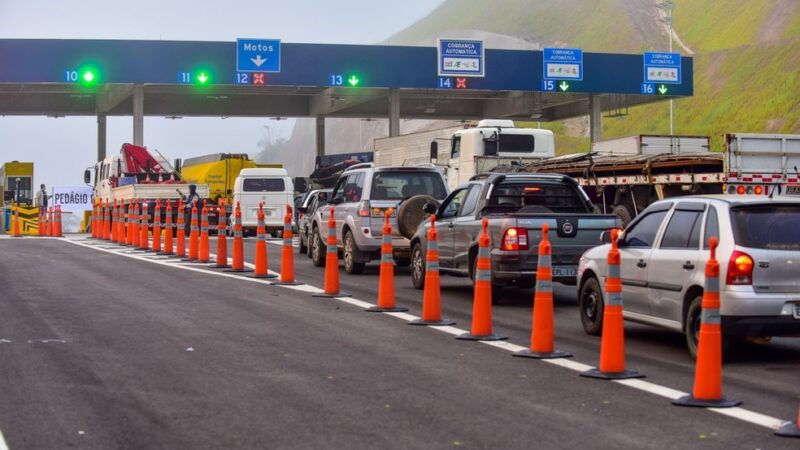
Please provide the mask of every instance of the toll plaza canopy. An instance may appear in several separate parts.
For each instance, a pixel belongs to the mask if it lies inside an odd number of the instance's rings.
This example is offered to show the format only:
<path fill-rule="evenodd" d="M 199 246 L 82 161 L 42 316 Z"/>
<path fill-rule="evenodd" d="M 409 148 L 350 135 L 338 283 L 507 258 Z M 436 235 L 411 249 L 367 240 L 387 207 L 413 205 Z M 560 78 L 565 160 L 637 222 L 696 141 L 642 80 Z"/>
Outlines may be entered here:
<path fill-rule="evenodd" d="M 451 76 L 441 74 L 440 48 L 433 47 L 308 44 L 272 42 L 278 47 L 248 57 L 251 68 L 243 70 L 238 42 L 4 39 L 0 41 L 0 115 L 134 115 L 175 116 L 386 117 L 391 121 L 403 118 L 448 119 L 509 118 L 513 119 L 556 120 L 693 94 L 693 58 L 678 57 L 680 80 L 652 85 L 645 84 L 646 54 L 581 53 L 581 78 L 545 80 L 543 51 L 481 49 L 482 76 Z"/>

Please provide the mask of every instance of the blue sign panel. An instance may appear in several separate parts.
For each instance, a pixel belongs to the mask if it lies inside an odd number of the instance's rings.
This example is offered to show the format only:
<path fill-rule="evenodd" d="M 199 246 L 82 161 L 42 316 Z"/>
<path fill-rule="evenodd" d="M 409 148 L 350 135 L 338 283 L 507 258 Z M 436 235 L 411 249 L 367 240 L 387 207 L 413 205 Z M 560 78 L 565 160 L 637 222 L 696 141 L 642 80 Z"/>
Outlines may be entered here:
<path fill-rule="evenodd" d="M 644 69 L 644 83 L 658 83 L 681 84 L 681 57 L 679 53 L 651 52 L 645 52 L 643 57 Z"/>
<path fill-rule="evenodd" d="M 263 72 L 278 73 L 281 69 L 281 45 L 280 40 L 244 39 L 237 39 L 236 68 L 237 72 Z"/>
<path fill-rule="evenodd" d="M 565 79 L 579 81 L 583 81 L 583 53 L 581 49 L 558 48 L 543 48 L 543 79 L 548 80 Z"/>
<path fill-rule="evenodd" d="M 443 77 L 451 76 L 472 77 L 485 77 L 484 56 L 484 46 L 482 41 L 466 40 L 448 40 L 440 39 L 438 47 L 438 76 Z"/>

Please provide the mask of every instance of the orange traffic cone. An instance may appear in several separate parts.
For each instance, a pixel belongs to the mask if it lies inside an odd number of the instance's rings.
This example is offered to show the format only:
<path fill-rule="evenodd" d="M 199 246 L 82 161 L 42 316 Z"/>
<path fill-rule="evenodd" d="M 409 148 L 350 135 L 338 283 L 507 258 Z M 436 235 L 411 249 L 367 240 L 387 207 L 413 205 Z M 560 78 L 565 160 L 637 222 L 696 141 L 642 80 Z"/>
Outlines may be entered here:
<path fill-rule="evenodd" d="M 223 203 L 220 203 L 217 208 L 218 210 L 218 228 L 216 254 L 216 263 L 208 267 L 213 268 L 229 268 L 228 260 L 227 239 L 227 228 L 226 211 Z"/>
<path fill-rule="evenodd" d="M 287 212 L 284 218 L 283 235 L 282 254 L 280 280 L 272 283 L 276 285 L 301 285 L 302 283 L 295 280 L 293 252 L 292 211 L 292 207 L 286 204 Z"/>
<path fill-rule="evenodd" d="M 237 203 L 234 214 L 234 236 L 232 256 L 232 264 L 230 269 L 226 269 L 227 272 L 235 272 L 239 273 L 244 272 L 250 272 L 251 269 L 244 267 L 244 255 L 242 226 L 241 209 L 240 204 Z"/>
<path fill-rule="evenodd" d="M 326 258 L 324 281 L 324 292 L 312 294 L 315 297 L 346 297 L 352 294 L 340 292 L 338 265 L 338 252 L 336 234 L 336 223 L 334 215 L 335 208 L 332 206 L 330 209 L 330 215 L 328 223 L 328 228 Z"/>
<path fill-rule="evenodd" d="M 38 236 L 41 237 L 45 235 L 45 225 L 44 216 L 42 212 L 41 207 L 39 211 L 38 222 Z"/>
<path fill-rule="evenodd" d="M 594 368 L 580 373 L 580 376 L 603 379 L 615 379 L 638 378 L 644 377 L 644 375 L 634 370 L 625 370 L 623 310 L 620 264 L 621 258 L 617 245 L 619 230 L 615 229 L 611 231 L 611 245 L 607 259 L 607 277 L 605 286 L 607 295 L 603 311 L 601 347 L 599 368 Z"/>
<path fill-rule="evenodd" d="M 111 212 L 110 233 L 109 240 L 116 243 L 117 237 L 117 227 L 118 217 L 117 202 L 115 201 L 111 203 Z"/>
<path fill-rule="evenodd" d="M 425 260 L 425 271 L 423 299 L 422 314 L 422 318 L 408 322 L 409 325 L 446 326 L 455 324 L 455 322 L 450 320 L 445 320 L 441 318 L 441 299 L 438 246 L 438 233 L 435 228 L 436 215 L 430 215 L 430 227 L 427 232 L 427 248 Z"/>
<path fill-rule="evenodd" d="M 164 236 L 164 240 L 163 249 L 161 253 L 165 255 L 174 255 L 173 240 L 173 228 L 172 209 L 171 205 L 168 200 L 165 213 L 166 217 L 166 221 L 165 226 L 163 232 Z"/>
<path fill-rule="evenodd" d="M 392 209 L 387 209 L 384 214 L 384 223 L 382 231 L 381 259 L 380 266 L 378 298 L 377 305 L 366 309 L 365 311 L 372 312 L 404 312 L 409 310 L 407 308 L 397 307 L 395 303 L 394 268 L 392 237 L 392 228 L 390 222 L 390 217 L 393 211 Z"/>
<path fill-rule="evenodd" d="M 95 239 L 99 237 L 99 231 L 100 227 L 98 226 L 99 206 L 100 200 L 95 200 L 92 211 L 91 230 L 91 237 Z"/>
<path fill-rule="evenodd" d="M 148 206 L 145 204 L 143 204 L 140 225 L 140 242 L 139 249 L 143 251 L 149 250 L 149 219 Z"/>
<path fill-rule="evenodd" d="M 201 211 L 201 223 L 199 243 L 198 260 L 199 263 L 206 263 L 210 262 L 210 252 L 208 212 L 208 208 L 205 199 Z"/>
<path fill-rule="evenodd" d="M 456 336 L 456 339 L 490 341 L 508 339 L 504 336 L 494 334 L 492 328 L 492 293 L 491 278 L 490 239 L 488 233 L 488 219 L 484 218 L 482 222 L 482 231 L 480 236 L 474 282 L 474 291 L 473 312 L 471 332 Z"/>
<path fill-rule="evenodd" d="M 197 205 L 193 206 L 191 211 L 189 245 L 189 253 L 188 258 L 184 261 L 197 262 L 199 255 L 199 237 L 198 214 Z"/>
<path fill-rule="evenodd" d="M 705 266 L 705 284 L 702 301 L 701 323 L 699 332 L 693 395 L 684 396 L 672 401 L 674 405 L 685 406 L 725 408 L 739 405 L 742 401 L 726 399 L 722 394 L 722 349 L 719 288 L 719 276 L 720 270 L 716 255 L 718 239 L 712 236 L 709 240 L 710 252 L 710 257 Z"/>
<path fill-rule="evenodd" d="M 13 237 L 22 237 L 20 229 L 19 209 L 19 205 L 15 205 L 11 205 L 14 213 L 13 222 Z"/>
<path fill-rule="evenodd" d="M 54 209 L 55 208 L 52 207 L 48 208 L 48 212 L 49 216 L 47 222 L 47 235 L 51 237 L 55 236 L 54 214 Z"/>
<path fill-rule="evenodd" d="M 139 200 L 134 200 L 133 210 L 133 214 L 132 219 L 129 224 L 131 228 L 131 246 L 135 248 L 139 248 L 141 234 L 139 225 L 140 221 Z"/>
<path fill-rule="evenodd" d="M 161 253 L 161 234 L 162 229 L 161 224 L 161 207 L 160 200 L 156 200 L 154 209 L 153 226 L 153 240 L 151 248 L 152 252 Z"/>
<path fill-rule="evenodd" d="M 62 220 L 62 213 L 61 206 L 57 205 L 55 208 L 55 237 L 63 237 Z"/>
<path fill-rule="evenodd" d="M 181 202 L 179 202 L 178 209 L 177 221 L 176 238 L 176 249 L 175 256 L 182 258 L 186 257 L 185 220 L 185 205 Z"/>
<path fill-rule="evenodd" d="M 542 237 L 538 249 L 538 260 L 536 272 L 536 283 L 532 319 L 532 330 L 531 341 L 529 349 L 522 350 L 513 354 L 513 356 L 540 359 L 571 357 L 570 353 L 554 349 L 554 323 L 551 256 L 552 249 L 548 239 L 549 224 L 543 224 L 541 230 Z"/>
<path fill-rule="evenodd" d="M 800 437 L 800 405 L 798 409 L 796 422 L 793 423 L 789 421 L 785 422 L 782 426 L 777 429 L 774 434 L 779 436 L 786 437 Z"/>
<path fill-rule="evenodd" d="M 106 201 L 103 206 L 103 231 L 102 240 L 110 240 L 111 228 L 111 214 L 110 202 Z"/>
<path fill-rule="evenodd" d="M 42 236 L 46 237 L 49 236 L 49 215 L 48 209 L 45 209 L 42 214 L 43 226 L 43 232 Z"/>
<path fill-rule="evenodd" d="M 256 278 L 276 278 L 276 275 L 268 273 L 268 258 L 266 238 L 265 219 L 263 208 L 263 203 L 259 203 L 259 210 L 257 216 L 257 240 L 255 246 L 255 268 L 253 274 L 248 275 L 249 277 Z"/>

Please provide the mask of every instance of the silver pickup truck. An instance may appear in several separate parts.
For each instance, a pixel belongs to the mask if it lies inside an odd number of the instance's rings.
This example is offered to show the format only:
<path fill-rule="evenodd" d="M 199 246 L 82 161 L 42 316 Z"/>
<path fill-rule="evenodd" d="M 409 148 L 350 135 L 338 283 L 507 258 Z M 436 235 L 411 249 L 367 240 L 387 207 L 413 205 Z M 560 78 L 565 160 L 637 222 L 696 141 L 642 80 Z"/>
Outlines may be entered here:
<path fill-rule="evenodd" d="M 436 226 L 439 238 L 440 271 L 447 274 L 473 278 L 482 219 L 488 217 L 491 242 L 492 285 L 498 287 L 534 287 L 538 260 L 537 256 L 542 224 L 547 223 L 550 228 L 549 239 L 552 245 L 553 280 L 571 285 L 575 285 L 579 259 L 583 252 L 599 244 L 602 231 L 622 226 L 617 216 L 594 214 L 592 204 L 574 180 L 564 175 L 531 173 L 527 174 L 497 174 L 479 175 L 457 188 L 437 207 L 430 204 L 424 208 L 427 213 L 436 214 Z M 414 286 L 418 289 L 424 288 L 425 260 L 429 222 L 419 227 L 411 240 L 411 269 Z"/>

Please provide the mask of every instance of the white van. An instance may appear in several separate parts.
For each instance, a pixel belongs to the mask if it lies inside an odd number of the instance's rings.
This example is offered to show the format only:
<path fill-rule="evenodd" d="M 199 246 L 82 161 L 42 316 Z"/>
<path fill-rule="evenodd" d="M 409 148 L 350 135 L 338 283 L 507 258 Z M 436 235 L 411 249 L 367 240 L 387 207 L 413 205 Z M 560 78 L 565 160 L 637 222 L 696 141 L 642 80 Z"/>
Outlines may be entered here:
<path fill-rule="evenodd" d="M 293 195 L 294 191 L 293 182 L 284 168 L 248 168 L 241 170 L 234 183 L 234 207 L 238 202 L 241 206 L 243 228 L 246 234 L 254 234 L 256 230 L 259 204 L 263 202 L 266 230 L 276 236 L 283 228 L 287 205 L 293 205 Z"/>

